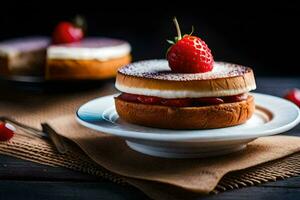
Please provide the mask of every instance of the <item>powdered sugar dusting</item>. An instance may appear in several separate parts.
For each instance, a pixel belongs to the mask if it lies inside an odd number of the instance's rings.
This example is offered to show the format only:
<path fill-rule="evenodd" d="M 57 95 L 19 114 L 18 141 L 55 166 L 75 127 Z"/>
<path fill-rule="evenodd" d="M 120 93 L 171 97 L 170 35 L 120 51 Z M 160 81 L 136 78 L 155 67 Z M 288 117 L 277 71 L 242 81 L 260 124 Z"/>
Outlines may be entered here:
<path fill-rule="evenodd" d="M 119 73 L 126 75 L 146 78 L 153 79 L 163 80 L 176 81 L 183 81 L 200 80 L 215 79 L 220 78 L 240 76 L 251 70 L 250 68 L 239 65 L 222 62 L 215 62 L 213 70 L 209 72 L 203 73 L 176 73 L 172 72 L 168 64 L 168 61 L 162 59 L 160 60 L 149 60 L 132 63 L 119 69 Z"/>

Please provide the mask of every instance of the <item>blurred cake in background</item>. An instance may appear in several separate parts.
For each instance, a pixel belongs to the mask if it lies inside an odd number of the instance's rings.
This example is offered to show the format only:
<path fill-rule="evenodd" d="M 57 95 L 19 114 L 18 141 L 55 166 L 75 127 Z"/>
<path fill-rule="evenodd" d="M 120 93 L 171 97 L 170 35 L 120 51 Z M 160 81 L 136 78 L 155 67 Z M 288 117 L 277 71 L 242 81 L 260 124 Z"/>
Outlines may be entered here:
<path fill-rule="evenodd" d="M 65 79 L 99 79 L 115 77 L 118 68 L 131 62 L 131 47 L 129 43 L 122 40 L 106 38 L 86 38 L 76 42 L 61 44 L 52 44 L 47 50 L 46 79 L 64 80 Z"/>
<path fill-rule="evenodd" d="M 69 21 L 60 21 L 55 27 L 51 39 L 46 37 L 27 37 L 9 40 L 0 43 L 0 75 L 4 76 L 25 75 L 37 75 L 48 80 L 91 80 L 111 78 L 116 76 L 118 68 L 131 62 L 131 47 L 129 43 L 125 41 L 111 38 L 93 37 L 86 37 L 86 23 L 84 18 L 80 16 L 76 16 L 73 22 Z"/>
<path fill-rule="evenodd" d="M 46 37 L 26 37 L 24 38 L 20 38 L 8 40 L 0 42 L 0 75 L 41 75 L 44 73 L 45 66 L 44 68 L 46 57 L 46 50 L 50 42 L 50 39 Z"/>

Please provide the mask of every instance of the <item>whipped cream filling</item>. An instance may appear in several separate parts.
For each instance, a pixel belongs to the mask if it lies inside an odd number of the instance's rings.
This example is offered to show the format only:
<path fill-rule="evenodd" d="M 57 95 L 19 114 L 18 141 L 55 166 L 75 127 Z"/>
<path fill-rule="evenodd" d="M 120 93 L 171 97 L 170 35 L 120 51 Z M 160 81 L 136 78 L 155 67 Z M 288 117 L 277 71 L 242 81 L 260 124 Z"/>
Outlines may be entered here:
<path fill-rule="evenodd" d="M 231 96 L 249 92 L 250 91 L 256 89 L 256 86 L 248 86 L 247 88 L 239 89 L 211 91 L 201 91 L 181 90 L 169 90 L 149 89 L 145 88 L 129 87 L 119 84 L 116 82 L 115 86 L 119 91 L 127 93 L 134 94 L 149 96 L 154 96 L 168 99 L 177 98 L 195 98 L 208 97 L 212 97 Z"/>
<path fill-rule="evenodd" d="M 93 60 L 106 61 L 110 59 L 119 58 L 125 56 L 129 54 L 131 50 L 131 46 L 126 42 L 117 45 L 107 46 L 101 46 L 97 47 L 93 46 L 94 47 L 78 46 L 58 45 L 49 47 L 47 51 L 47 55 L 48 59 L 62 59 L 83 60 Z"/>

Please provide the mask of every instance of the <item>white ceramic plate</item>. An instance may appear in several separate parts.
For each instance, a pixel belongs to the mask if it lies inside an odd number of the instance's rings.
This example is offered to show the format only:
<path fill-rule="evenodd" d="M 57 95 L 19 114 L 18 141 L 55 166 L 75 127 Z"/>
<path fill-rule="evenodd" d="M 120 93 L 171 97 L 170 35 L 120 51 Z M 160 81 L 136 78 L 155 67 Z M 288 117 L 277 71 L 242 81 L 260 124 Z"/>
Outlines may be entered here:
<path fill-rule="evenodd" d="M 120 119 L 115 109 L 113 95 L 95 99 L 86 103 L 79 108 L 77 112 L 77 119 L 80 124 L 92 129 L 117 136 L 125 139 L 128 146 L 135 150 L 148 155 L 172 158 L 180 158 L 203 157 L 225 154 L 243 149 L 251 141 L 259 137 L 277 134 L 287 131 L 297 125 L 300 121 L 300 112 L 298 107 L 290 102 L 280 98 L 264 94 L 252 93 L 255 99 L 256 106 L 256 110 L 253 116 L 244 124 L 236 126 L 225 128 L 201 130 L 177 130 L 159 129 L 146 127 L 130 124 Z"/>

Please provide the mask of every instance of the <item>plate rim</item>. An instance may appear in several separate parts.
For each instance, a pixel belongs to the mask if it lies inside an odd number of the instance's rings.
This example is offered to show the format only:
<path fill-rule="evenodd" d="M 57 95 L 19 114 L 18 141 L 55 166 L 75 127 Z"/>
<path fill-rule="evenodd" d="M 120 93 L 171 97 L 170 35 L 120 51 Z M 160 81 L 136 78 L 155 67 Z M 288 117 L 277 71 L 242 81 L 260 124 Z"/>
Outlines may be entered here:
<path fill-rule="evenodd" d="M 82 125 L 86 127 L 97 131 L 116 136 L 128 139 L 128 138 L 133 139 L 143 140 L 160 141 L 169 141 L 167 142 L 176 141 L 190 141 L 196 139 L 202 142 L 216 141 L 237 140 L 255 138 L 277 134 L 282 133 L 296 126 L 300 121 L 300 109 L 294 104 L 282 98 L 266 94 L 256 93 L 250 93 L 253 95 L 262 97 L 273 98 L 284 103 L 297 112 L 297 117 L 292 121 L 288 123 L 283 126 L 278 127 L 258 133 L 254 134 L 238 134 L 218 136 L 205 137 L 195 133 L 197 132 L 208 131 L 208 129 L 200 130 L 178 130 L 158 129 L 154 129 L 157 130 L 179 132 L 185 131 L 194 133 L 190 135 L 184 134 L 166 134 L 148 133 L 135 131 L 116 129 L 103 127 L 89 122 L 87 122 L 80 118 L 79 113 L 80 109 L 84 106 L 93 101 L 97 101 L 104 98 L 112 98 L 117 94 L 100 97 L 89 101 L 83 104 L 77 109 L 76 114 L 76 120 Z M 239 126 L 235 126 L 231 127 L 215 129 L 209 129 L 209 131 L 227 131 L 235 128 Z"/>

